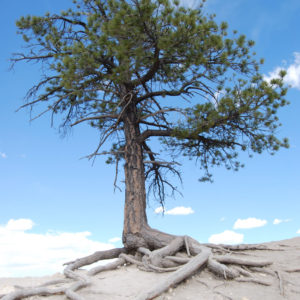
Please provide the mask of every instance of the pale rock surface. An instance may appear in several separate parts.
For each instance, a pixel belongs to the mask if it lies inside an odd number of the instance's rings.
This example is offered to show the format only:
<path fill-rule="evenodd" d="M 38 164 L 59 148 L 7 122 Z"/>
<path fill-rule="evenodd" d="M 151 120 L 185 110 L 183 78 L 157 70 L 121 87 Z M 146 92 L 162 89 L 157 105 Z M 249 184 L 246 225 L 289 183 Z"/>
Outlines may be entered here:
<path fill-rule="evenodd" d="M 280 249 L 285 251 L 272 251 L 268 250 L 258 251 L 259 250 L 242 252 L 248 254 L 253 258 L 263 259 L 264 258 L 275 262 L 270 268 L 280 272 L 284 282 L 284 296 L 280 292 L 278 278 L 270 276 L 266 274 L 257 273 L 256 276 L 261 279 L 266 279 L 274 283 L 272 286 L 265 286 L 252 283 L 244 283 L 233 281 L 226 281 L 213 275 L 206 271 L 199 272 L 189 279 L 156 298 L 158 300 L 195 300 L 199 299 L 212 300 L 284 300 L 300 300 L 300 272 L 284 272 L 287 270 L 300 268 L 300 237 L 277 242 L 267 243 L 268 246 Z M 135 266 L 128 265 L 111 271 L 100 273 L 93 277 L 92 285 L 86 288 L 82 289 L 79 293 L 87 300 L 103 299 L 108 300 L 123 300 L 125 299 L 134 300 L 139 294 L 158 283 L 169 275 L 168 273 L 154 273 L 141 271 Z M 36 286 L 50 280 L 63 278 L 63 274 L 55 274 L 52 276 L 34 278 L 30 277 L 22 278 L 0 278 L 0 295 L 8 293 L 15 290 L 15 286 Z M 67 299 L 63 296 L 55 296 L 47 297 L 35 296 L 27 299 L 34 300 L 40 299 L 59 300 Z"/>

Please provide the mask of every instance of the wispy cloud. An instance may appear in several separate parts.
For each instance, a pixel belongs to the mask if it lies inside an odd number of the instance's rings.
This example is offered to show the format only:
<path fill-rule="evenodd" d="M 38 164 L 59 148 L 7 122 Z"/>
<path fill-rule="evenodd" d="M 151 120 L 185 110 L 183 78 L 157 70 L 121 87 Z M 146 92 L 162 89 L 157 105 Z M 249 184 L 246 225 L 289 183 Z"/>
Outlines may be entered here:
<path fill-rule="evenodd" d="M 279 77 L 279 74 L 281 70 L 285 70 L 287 74 L 284 78 L 284 82 L 294 88 L 300 89 L 300 52 L 294 52 L 294 61 L 289 66 L 277 67 L 272 71 L 268 73 L 268 75 L 264 77 L 265 80 L 269 82 L 273 79 Z"/>
<path fill-rule="evenodd" d="M 1 260 L 0 273 L 0 277 L 31 276 L 37 276 L 49 274 L 62 271 L 62 265 L 66 262 L 92 253 L 99 250 L 105 250 L 115 247 L 109 243 L 103 243 L 95 241 L 89 238 L 91 232 L 48 232 L 43 234 L 39 234 L 28 232 L 34 227 L 34 222 L 29 219 L 11 219 L 4 225 L 0 225 L 0 254 Z"/>
<path fill-rule="evenodd" d="M 295 233 L 300 234 L 300 229 Z"/>
<path fill-rule="evenodd" d="M 218 234 L 214 234 L 209 237 L 209 241 L 210 243 L 219 244 L 239 244 L 243 242 L 244 236 L 243 234 L 240 234 L 233 231 L 227 230 L 226 230 L 223 232 Z"/>
<path fill-rule="evenodd" d="M 289 222 L 292 220 L 290 219 L 286 219 L 282 220 L 284 219 L 279 219 L 275 218 L 273 222 L 274 225 L 277 225 L 284 222 Z"/>
<path fill-rule="evenodd" d="M 0 157 L 1 157 L 5 159 L 7 158 L 7 157 L 6 153 L 0 152 Z"/>
<path fill-rule="evenodd" d="M 248 229 L 260 227 L 264 226 L 268 223 L 266 222 L 268 221 L 255 218 L 250 218 L 246 219 L 238 219 L 234 224 L 234 229 Z"/>
<path fill-rule="evenodd" d="M 165 212 L 163 213 L 166 215 L 186 215 L 193 214 L 194 212 L 194 210 L 190 207 L 179 206 L 172 209 L 168 210 L 165 210 L 164 212 L 163 207 L 159 207 L 155 209 L 155 213 L 158 214 Z"/>
<path fill-rule="evenodd" d="M 122 240 L 121 239 L 120 237 L 115 237 L 108 240 L 109 243 L 116 243 Z"/>

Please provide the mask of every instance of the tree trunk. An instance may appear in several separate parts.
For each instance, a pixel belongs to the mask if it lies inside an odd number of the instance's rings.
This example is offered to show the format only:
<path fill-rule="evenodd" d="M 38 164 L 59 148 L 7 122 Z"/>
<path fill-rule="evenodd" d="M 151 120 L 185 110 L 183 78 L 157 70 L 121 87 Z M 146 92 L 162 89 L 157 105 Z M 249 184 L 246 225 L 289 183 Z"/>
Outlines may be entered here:
<path fill-rule="evenodd" d="M 125 195 L 124 221 L 123 236 L 123 242 L 126 248 L 135 248 L 138 246 L 145 246 L 142 236 L 142 230 L 147 227 L 146 206 L 145 176 L 143 160 L 143 153 L 142 146 L 137 141 L 140 134 L 139 125 L 137 121 L 137 116 L 135 104 L 129 104 L 123 118 L 125 137 L 126 142 L 125 147 L 125 166 L 124 164 L 126 190 Z"/>

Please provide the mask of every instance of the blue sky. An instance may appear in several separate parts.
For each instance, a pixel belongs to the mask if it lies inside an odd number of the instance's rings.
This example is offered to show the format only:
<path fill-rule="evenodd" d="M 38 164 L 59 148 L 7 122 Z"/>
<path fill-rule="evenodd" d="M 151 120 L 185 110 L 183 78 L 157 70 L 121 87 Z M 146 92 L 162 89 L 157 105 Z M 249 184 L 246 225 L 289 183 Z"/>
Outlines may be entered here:
<path fill-rule="evenodd" d="M 0 21 L 2 40 L 0 51 L 0 201 L 0 276 L 39 275 L 59 271 L 62 262 L 98 250 L 121 245 L 119 238 L 122 234 L 124 194 L 113 190 L 114 168 L 106 165 L 100 158 L 92 167 L 91 162 L 81 158 L 94 150 L 98 140 L 98 132 L 83 125 L 72 130 L 65 138 L 61 137 L 57 127 L 51 128 L 49 115 L 30 123 L 28 110 L 15 111 L 22 103 L 26 92 L 39 78 L 40 66 L 32 64 L 18 64 L 13 71 L 8 71 L 10 54 L 22 50 L 22 38 L 16 35 L 15 20 L 26 14 L 40 15 L 47 11 L 56 12 L 68 7 L 72 0 L 36 0 L 16 1 L 3 0 Z M 214 169 L 214 184 L 197 182 L 201 173 L 193 163 L 183 161 L 183 185 L 181 189 L 183 197 L 179 196 L 167 200 L 165 217 L 158 213 L 159 204 L 149 201 L 148 212 L 149 222 L 152 227 L 175 234 L 188 234 L 203 242 L 236 242 L 254 243 L 300 236 L 300 171 L 300 159 L 299 155 L 300 137 L 298 118 L 300 110 L 300 2 L 296 0 L 207 0 L 206 11 L 217 13 L 217 20 L 228 22 L 231 29 L 235 29 L 256 41 L 255 49 L 259 57 L 266 58 L 262 71 L 267 77 L 274 76 L 280 66 L 288 71 L 287 82 L 292 86 L 287 97 L 291 104 L 279 113 L 283 124 L 278 135 L 290 139 L 290 149 L 281 151 L 274 156 L 266 154 L 258 155 L 251 159 L 241 156 L 247 166 L 237 173 L 221 169 Z"/>

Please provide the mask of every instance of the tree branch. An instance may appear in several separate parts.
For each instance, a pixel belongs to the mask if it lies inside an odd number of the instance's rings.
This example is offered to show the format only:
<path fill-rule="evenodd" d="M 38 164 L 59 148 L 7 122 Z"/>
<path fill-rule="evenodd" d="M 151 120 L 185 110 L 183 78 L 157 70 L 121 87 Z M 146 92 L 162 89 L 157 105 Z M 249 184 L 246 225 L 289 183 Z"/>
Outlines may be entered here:
<path fill-rule="evenodd" d="M 148 161 L 143 161 L 144 164 L 160 165 L 182 165 L 176 162 L 159 161 L 156 160 L 152 160 Z"/>
<path fill-rule="evenodd" d="M 141 142 L 145 141 L 147 139 L 152 136 L 171 136 L 173 130 L 169 129 L 167 130 L 146 130 L 139 136 L 138 141 Z"/>
<path fill-rule="evenodd" d="M 199 135 L 199 133 L 190 133 L 190 134 L 183 137 L 180 137 L 180 139 L 185 140 L 192 140 L 196 141 L 201 142 L 206 145 L 210 145 L 227 146 L 229 147 L 233 145 L 243 146 L 240 143 L 231 141 L 221 140 L 211 138 L 207 138 L 203 136 Z M 173 129 L 169 129 L 167 130 L 146 130 L 139 136 L 138 140 L 140 143 L 143 142 L 150 137 L 154 136 L 159 137 L 175 137 L 176 139 L 176 131 Z"/>
<path fill-rule="evenodd" d="M 55 15 L 54 15 L 49 19 L 54 20 L 59 20 L 75 25 L 79 25 L 85 28 L 86 30 L 87 28 L 87 24 L 82 21 L 76 20 L 72 20 L 67 18 L 63 16 Z"/>
<path fill-rule="evenodd" d="M 72 124 L 71 125 L 72 127 L 78 124 L 86 121 L 97 120 L 106 119 L 104 118 L 113 119 L 118 119 L 119 115 L 115 115 L 107 114 L 108 115 L 103 115 L 91 117 L 85 118 L 78 120 Z"/>
<path fill-rule="evenodd" d="M 156 45 L 155 44 L 154 58 L 154 62 L 152 66 L 145 75 L 131 82 L 132 86 L 135 87 L 139 85 L 143 85 L 147 82 L 152 79 L 158 70 L 160 65 L 159 54 L 160 50 L 158 49 Z"/>

